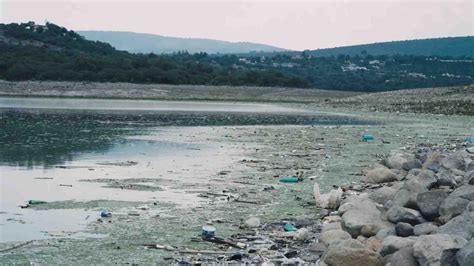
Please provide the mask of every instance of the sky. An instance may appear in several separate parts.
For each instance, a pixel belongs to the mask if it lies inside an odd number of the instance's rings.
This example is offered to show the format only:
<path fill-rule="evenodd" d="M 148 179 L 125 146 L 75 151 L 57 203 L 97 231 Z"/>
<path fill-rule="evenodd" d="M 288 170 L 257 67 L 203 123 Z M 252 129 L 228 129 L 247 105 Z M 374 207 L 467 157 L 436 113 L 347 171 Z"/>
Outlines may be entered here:
<path fill-rule="evenodd" d="M 430 1 L 426 0 L 413 1 L 409 0 L 361 0 L 269 1 L 265 0 L 243 1 L 205 1 L 193 0 L 158 1 L 144 0 L 132 1 L 128 0 L 116 1 L 106 0 L 98 1 L 84 0 L 58 1 L 28 0 L 0 0 L 0 23 L 35 21 L 38 25 L 48 21 L 73 30 L 94 30 L 129 31 L 179 37 L 192 37 L 216 39 L 230 41 L 244 41 L 262 43 L 295 50 L 314 49 L 385 41 L 473 35 L 474 21 L 474 9 L 473 0 Z"/>

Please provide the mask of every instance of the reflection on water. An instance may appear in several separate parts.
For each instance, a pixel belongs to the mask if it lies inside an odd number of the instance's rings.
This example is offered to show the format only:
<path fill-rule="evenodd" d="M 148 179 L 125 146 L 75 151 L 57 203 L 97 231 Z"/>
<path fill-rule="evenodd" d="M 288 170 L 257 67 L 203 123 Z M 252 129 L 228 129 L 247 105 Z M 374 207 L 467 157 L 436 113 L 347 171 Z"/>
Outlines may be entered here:
<path fill-rule="evenodd" d="M 235 125 L 263 125 L 296 124 L 363 124 L 368 122 L 348 117 L 295 113 L 264 113 L 224 112 L 154 111 L 132 110 L 123 111 L 113 110 L 88 110 L 38 109 L 19 109 L 5 108 L 0 110 L 0 164 L 32 168 L 36 166 L 49 167 L 71 161 L 79 155 L 86 153 L 99 153 L 108 151 L 115 145 L 131 142 L 127 138 L 134 135 L 145 135 L 149 129 L 161 126 L 212 126 Z"/>

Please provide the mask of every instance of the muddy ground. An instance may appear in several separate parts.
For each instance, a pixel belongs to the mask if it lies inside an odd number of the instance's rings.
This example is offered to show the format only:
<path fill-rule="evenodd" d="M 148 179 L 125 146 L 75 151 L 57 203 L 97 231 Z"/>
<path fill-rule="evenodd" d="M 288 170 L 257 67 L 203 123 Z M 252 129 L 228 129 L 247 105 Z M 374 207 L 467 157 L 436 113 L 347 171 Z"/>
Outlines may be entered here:
<path fill-rule="evenodd" d="M 285 260 L 284 255 L 295 250 L 309 260 L 317 261 L 317 254 L 312 257 L 307 247 L 317 240 L 320 212 L 313 204 L 312 187 L 315 181 L 320 183 L 323 191 L 327 191 L 334 185 L 350 184 L 357 185 L 367 167 L 394 149 L 413 149 L 418 145 L 442 143 L 459 146 L 474 130 L 474 121 L 469 116 L 449 116 L 425 114 L 401 114 L 377 112 L 367 112 L 351 109 L 338 109 L 337 111 L 375 121 L 374 125 L 332 126 L 270 126 L 170 127 L 163 132 L 163 136 L 174 142 L 213 143 L 232 152 L 232 164 L 216 171 L 206 183 L 193 183 L 183 188 L 186 192 L 196 194 L 201 200 L 193 207 L 182 207 L 159 201 L 133 202 L 122 201 L 58 202 L 36 205 L 37 209 L 80 209 L 94 211 L 98 215 L 91 217 L 86 230 L 82 232 L 59 232 L 55 238 L 22 243 L 0 243 L 0 262 L 5 263 L 73 264 L 150 263 L 207 262 L 224 261 L 239 253 L 264 260 L 276 262 Z M 160 186 L 160 180 L 114 180 L 112 176 L 110 180 L 99 180 L 108 189 L 142 189 L 153 191 Z M 243 249 L 203 241 L 199 235 L 203 224 L 216 226 L 218 236 L 238 242 L 242 235 L 249 247 Z M 291 222 L 311 230 L 311 237 L 298 244 L 290 239 L 282 229 L 285 222 Z M 259 217 L 262 223 L 268 225 L 265 230 L 243 228 L 243 224 L 249 217 Z M 304 181 L 292 184 L 279 183 L 280 177 L 295 174 L 303 170 Z M 334 108 L 322 109 L 313 105 L 291 104 L 302 108 L 334 112 Z M 361 135 L 365 133 L 372 133 L 376 138 L 374 142 L 361 142 Z M 149 244 L 171 246 L 174 250 L 145 248 Z M 102 219 L 99 214 L 102 209 L 110 210 L 112 217 Z M 212 251 L 213 254 L 193 254 L 195 250 Z M 145 204 L 150 208 L 146 210 L 137 209 Z M 253 237 L 258 237 L 258 241 L 248 241 Z"/>

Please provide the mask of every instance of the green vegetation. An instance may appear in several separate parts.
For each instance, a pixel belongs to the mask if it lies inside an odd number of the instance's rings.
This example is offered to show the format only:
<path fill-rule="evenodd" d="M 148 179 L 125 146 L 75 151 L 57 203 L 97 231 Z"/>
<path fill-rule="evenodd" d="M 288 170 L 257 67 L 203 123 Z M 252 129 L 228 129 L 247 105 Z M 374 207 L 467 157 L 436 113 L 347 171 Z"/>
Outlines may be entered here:
<path fill-rule="evenodd" d="M 205 53 L 191 54 L 184 52 L 169 55 L 143 54 L 134 54 L 116 50 L 110 44 L 86 40 L 81 36 L 74 32 L 50 23 L 40 26 L 32 23 L 0 25 L 0 78 L 8 80 L 50 80 L 179 84 L 218 85 L 240 86 L 245 85 L 291 87 L 312 87 L 320 89 L 360 91 L 382 91 L 395 89 L 450 86 L 471 84 L 474 76 L 474 60 L 467 56 L 456 57 L 450 56 L 438 57 L 418 55 L 373 55 L 364 50 L 360 54 L 317 57 L 312 52 L 292 53 L 272 53 L 266 56 L 254 53 L 243 55 L 209 55 Z M 414 49 L 415 54 L 421 49 L 421 45 L 419 49 Z"/>

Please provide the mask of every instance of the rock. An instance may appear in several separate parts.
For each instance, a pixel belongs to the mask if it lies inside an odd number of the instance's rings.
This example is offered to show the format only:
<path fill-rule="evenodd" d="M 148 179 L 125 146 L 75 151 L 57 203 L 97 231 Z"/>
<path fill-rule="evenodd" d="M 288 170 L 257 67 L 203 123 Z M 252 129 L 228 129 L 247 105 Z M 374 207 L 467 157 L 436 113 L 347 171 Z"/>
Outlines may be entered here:
<path fill-rule="evenodd" d="M 410 223 L 408 224 L 414 225 L 425 222 L 425 221 L 420 212 L 415 210 L 403 207 L 398 206 L 394 206 L 388 210 L 386 214 L 387 218 L 387 220 L 395 224 L 401 222 Z"/>
<path fill-rule="evenodd" d="M 444 168 L 449 169 L 456 169 L 463 170 L 463 172 L 466 168 L 466 162 L 464 157 L 461 152 L 457 152 L 455 153 L 450 155 L 446 157 L 441 160 L 441 164 Z"/>
<path fill-rule="evenodd" d="M 466 184 L 460 187 L 451 193 L 441 204 L 439 210 L 439 214 L 446 217 L 450 218 L 458 215 L 462 213 L 466 208 L 470 201 L 474 201 L 474 186 Z"/>
<path fill-rule="evenodd" d="M 431 221 L 435 219 L 435 218 L 439 216 L 439 209 L 441 204 L 448 195 L 445 191 L 441 190 L 432 190 L 430 191 L 422 192 L 417 195 L 417 206 L 420 211 L 424 217 Z"/>
<path fill-rule="evenodd" d="M 416 159 L 412 160 L 410 160 L 403 163 L 402 165 L 402 169 L 406 171 L 410 171 L 414 169 L 421 169 L 422 165 L 422 162 L 420 160 Z"/>
<path fill-rule="evenodd" d="M 295 239 L 299 241 L 305 241 L 309 239 L 310 238 L 309 231 L 309 230 L 305 228 L 302 228 L 297 230 L 295 235 L 294 238 Z"/>
<path fill-rule="evenodd" d="M 354 238 L 360 235 L 362 226 L 366 225 L 375 224 L 382 224 L 381 216 L 380 212 L 372 201 L 368 199 L 363 199 L 358 202 L 352 203 L 347 204 L 351 206 L 342 216 L 342 225 L 343 229 L 347 231 Z"/>
<path fill-rule="evenodd" d="M 380 230 L 387 227 L 382 224 L 366 224 L 361 227 L 361 235 L 368 237 L 375 236 L 378 232 Z"/>
<path fill-rule="evenodd" d="M 395 225 L 395 229 L 397 236 L 404 237 L 406 237 L 414 235 L 414 229 L 412 225 L 407 223 L 400 222 Z"/>
<path fill-rule="evenodd" d="M 442 170 L 441 172 L 437 173 L 437 184 L 438 186 L 442 186 L 455 187 L 457 184 L 456 177 L 449 172 L 450 171 Z"/>
<path fill-rule="evenodd" d="M 469 179 L 468 184 L 470 185 L 474 185 L 474 177 L 473 177 Z"/>
<path fill-rule="evenodd" d="M 385 265 L 390 266 L 418 266 L 418 264 L 414 256 L 414 252 L 413 247 L 405 247 L 401 249 L 392 254 L 388 260 L 386 261 Z"/>
<path fill-rule="evenodd" d="M 423 170 L 419 172 L 415 179 L 427 189 L 431 189 L 438 181 L 438 180 L 434 172 L 430 170 Z"/>
<path fill-rule="evenodd" d="M 384 228 L 379 230 L 376 235 L 375 237 L 380 240 L 382 240 L 389 236 L 394 236 L 396 235 L 395 228 L 393 227 L 387 227 L 389 228 Z"/>
<path fill-rule="evenodd" d="M 326 244 L 325 246 L 324 244 L 317 242 L 313 242 L 308 245 L 308 251 L 315 253 L 317 253 L 321 254 L 326 252 L 327 250 Z"/>
<path fill-rule="evenodd" d="M 325 224 L 324 225 L 321 231 L 322 232 L 333 230 L 342 230 L 341 223 L 342 222 L 334 222 Z"/>
<path fill-rule="evenodd" d="M 441 166 L 441 161 L 444 157 L 443 155 L 437 152 L 433 152 L 428 155 L 424 163 L 423 164 L 422 169 L 426 170 L 430 170 L 436 173 L 439 169 Z"/>
<path fill-rule="evenodd" d="M 466 210 L 464 211 L 474 211 L 474 201 L 473 201 L 469 202 L 470 203 L 466 206 Z"/>
<path fill-rule="evenodd" d="M 455 255 L 457 251 L 463 247 L 467 242 L 466 240 L 460 237 L 456 236 L 451 236 L 447 234 L 436 234 L 432 235 L 424 235 L 419 237 L 413 246 L 414 251 L 414 255 L 416 259 L 421 266 L 428 265 L 454 265 L 456 261 Z"/>
<path fill-rule="evenodd" d="M 260 219 L 256 217 L 252 217 L 248 219 L 245 222 L 245 226 L 249 228 L 255 228 L 259 227 L 261 223 L 260 224 Z"/>
<path fill-rule="evenodd" d="M 327 246 L 328 246 L 332 244 L 337 243 L 343 240 L 350 239 L 352 238 L 350 234 L 342 230 L 327 230 L 329 231 L 322 232 L 319 239 L 319 242 Z"/>
<path fill-rule="evenodd" d="M 474 238 L 473 238 L 460 250 L 458 252 L 456 256 L 458 262 L 460 266 L 470 266 L 474 265 Z"/>
<path fill-rule="evenodd" d="M 387 236 L 382 242 L 382 246 L 380 251 L 380 255 L 382 256 L 386 256 L 395 252 L 403 248 L 410 247 L 414 245 L 415 241 L 409 238 L 405 238 L 396 236 Z"/>
<path fill-rule="evenodd" d="M 403 164 L 407 162 L 407 159 L 404 158 L 402 154 L 397 153 L 388 157 L 384 160 L 386 166 L 392 169 L 402 169 Z"/>
<path fill-rule="evenodd" d="M 330 245 L 326 254 L 324 258 L 324 262 L 329 266 L 336 265 L 366 266 L 382 266 L 382 259 L 380 255 L 372 250 L 366 249 L 364 245 L 358 241 L 354 239 L 347 239 L 336 244 Z"/>
<path fill-rule="evenodd" d="M 328 216 L 330 212 L 328 212 L 330 211 L 326 209 L 322 209 L 319 213 L 319 216 L 323 218 L 324 217 Z"/>
<path fill-rule="evenodd" d="M 376 251 L 380 250 L 382 241 L 380 240 L 375 237 L 371 237 L 367 239 L 365 243 L 366 248 L 371 250 Z"/>
<path fill-rule="evenodd" d="M 340 216 L 336 215 L 329 215 L 331 216 L 327 216 L 323 218 L 323 221 L 326 223 L 338 223 L 336 222 L 340 223 L 342 219 L 341 218 Z"/>
<path fill-rule="evenodd" d="M 389 169 L 385 168 L 376 168 L 372 170 L 371 170 L 367 173 L 365 178 L 365 182 L 370 183 L 380 183 L 391 182 L 397 180 L 397 175 Z"/>
<path fill-rule="evenodd" d="M 369 199 L 373 200 L 375 202 L 380 204 L 384 204 L 388 201 L 393 199 L 395 195 L 396 191 L 396 190 L 390 187 L 384 186 L 374 191 L 369 194 Z"/>
<path fill-rule="evenodd" d="M 360 235 L 355 239 L 357 240 L 365 245 L 365 244 L 367 240 L 367 238 L 361 235 Z"/>
<path fill-rule="evenodd" d="M 423 223 L 414 226 L 414 235 L 417 236 L 426 235 L 434 233 L 436 233 L 438 229 L 438 226 L 434 225 L 431 223 Z"/>
<path fill-rule="evenodd" d="M 397 206 L 413 208 L 417 208 L 417 196 L 419 193 L 427 191 L 427 189 L 425 185 L 418 181 L 418 179 L 414 178 L 409 180 L 408 180 L 400 190 L 398 190 L 394 197 L 393 202 L 393 206 Z"/>
<path fill-rule="evenodd" d="M 474 235 L 474 212 L 464 212 L 464 213 L 452 219 L 445 224 L 439 227 L 438 233 L 445 234 L 453 235 L 457 235 L 465 239 L 470 240 Z"/>

